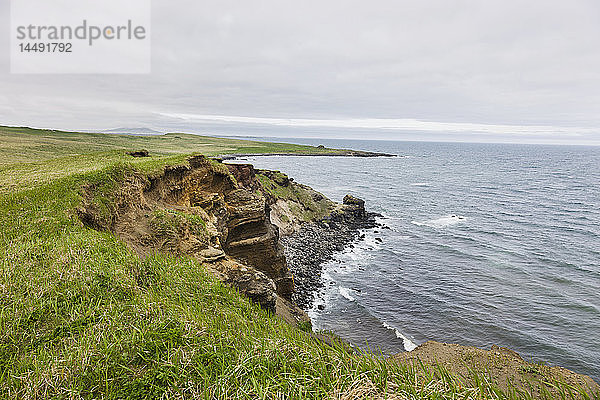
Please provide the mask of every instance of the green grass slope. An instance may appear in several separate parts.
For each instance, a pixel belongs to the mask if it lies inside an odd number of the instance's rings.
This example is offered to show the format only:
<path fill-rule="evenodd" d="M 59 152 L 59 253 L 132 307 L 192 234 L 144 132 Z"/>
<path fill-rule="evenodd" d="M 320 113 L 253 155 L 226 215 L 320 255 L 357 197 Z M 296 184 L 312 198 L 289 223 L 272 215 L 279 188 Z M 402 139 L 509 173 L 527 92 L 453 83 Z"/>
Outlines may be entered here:
<path fill-rule="evenodd" d="M 516 394 L 506 397 L 484 378 L 468 388 L 442 370 L 416 370 L 380 357 L 352 353 L 343 346 L 327 346 L 307 333 L 289 326 L 256 306 L 206 273 L 203 265 L 190 258 L 157 254 L 142 261 L 115 236 L 84 227 L 73 210 L 79 205 L 81 185 L 101 182 L 107 193 L 128 173 L 135 170 L 152 175 L 168 164 L 184 163 L 183 150 L 199 150 L 189 146 L 167 145 L 176 138 L 120 137 L 2 129 L 2 136 L 13 143 L 2 142 L 2 184 L 5 190 L 0 195 L 0 398 L 63 399 L 93 398 L 124 399 L 195 398 L 199 399 L 354 398 L 446 399 L 489 398 L 524 398 Z M 233 143 L 216 139 L 189 138 L 185 140 L 214 141 L 203 150 L 211 154 L 274 146 L 270 144 Z M 159 154 L 152 158 L 136 159 L 123 155 L 122 149 L 144 147 Z M 160 148 L 164 142 L 169 151 Z"/>
<path fill-rule="evenodd" d="M 114 162 L 145 163 L 145 160 L 136 160 L 125 154 L 125 151 L 147 149 L 153 157 L 179 156 L 178 160 L 183 160 L 193 152 L 210 156 L 233 154 L 290 153 L 317 154 L 343 153 L 343 150 L 282 143 L 273 143 L 211 137 L 187 134 L 173 134 L 146 136 L 67 132 L 16 127 L 0 127 L 0 193 L 32 187 L 73 173 L 90 172 Z"/>

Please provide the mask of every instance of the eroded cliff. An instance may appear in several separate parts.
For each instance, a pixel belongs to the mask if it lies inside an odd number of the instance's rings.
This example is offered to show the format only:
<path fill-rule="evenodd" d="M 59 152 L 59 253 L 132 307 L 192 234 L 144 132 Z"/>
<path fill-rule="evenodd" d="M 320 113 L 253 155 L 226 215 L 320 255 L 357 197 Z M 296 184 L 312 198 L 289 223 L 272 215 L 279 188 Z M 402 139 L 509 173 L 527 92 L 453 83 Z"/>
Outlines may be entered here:
<path fill-rule="evenodd" d="M 155 252 L 164 252 L 189 255 L 204 263 L 208 269 L 225 282 L 235 287 L 266 309 L 286 317 L 288 322 L 295 323 L 308 320 L 306 315 L 290 302 L 294 287 L 293 279 L 287 265 L 279 239 L 278 228 L 270 222 L 270 208 L 253 173 L 245 177 L 243 167 L 227 166 L 216 161 L 199 156 L 188 159 L 188 165 L 168 167 L 159 176 L 149 176 L 136 172 L 124 173 L 110 190 L 100 184 L 86 186 L 83 191 L 83 203 L 78 210 L 79 217 L 86 224 L 97 229 L 110 231 L 122 238 L 141 258 Z"/>
<path fill-rule="evenodd" d="M 335 252 L 356 238 L 361 228 L 376 225 L 375 214 L 366 212 L 362 200 L 346 195 L 343 204 L 335 203 L 307 186 L 298 184 L 281 172 L 258 170 L 247 164 L 224 164 L 201 156 L 189 158 L 187 165 L 167 167 L 158 175 L 150 176 L 131 170 L 120 171 L 113 179 L 113 184 L 101 182 L 84 187 L 82 193 L 83 201 L 77 212 L 80 219 L 88 226 L 113 233 L 122 239 L 142 258 L 158 251 L 194 257 L 222 281 L 236 288 L 262 307 L 275 313 L 293 325 L 310 322 L 308 317 L 295 303 L 307 308 L 320 280 L 320 265 Z M 401 353 L 392 359 L 401 364 L 425 366 L 434 370 L 441 365 L 469 384 L 476 384 L 478 376 L 484 376 L 504 390 L 522 390 L 539 399 L 545 393 L 560 394 L 547 383 L 556 380 L 585 388 L 595 394 L 599 387 L 588 377 L 557 367 L 549 367 L 526 362 L 512 351 L 495 347 L 488 351 L 471 347 L 428 342 L 410 353 Z M 296 286 L 290 270 L 290 264 L 297 282 Z M 279 230 L 287 234 L 281 241 Z M 282 243 L 287 247 L 285 255 Z"/>

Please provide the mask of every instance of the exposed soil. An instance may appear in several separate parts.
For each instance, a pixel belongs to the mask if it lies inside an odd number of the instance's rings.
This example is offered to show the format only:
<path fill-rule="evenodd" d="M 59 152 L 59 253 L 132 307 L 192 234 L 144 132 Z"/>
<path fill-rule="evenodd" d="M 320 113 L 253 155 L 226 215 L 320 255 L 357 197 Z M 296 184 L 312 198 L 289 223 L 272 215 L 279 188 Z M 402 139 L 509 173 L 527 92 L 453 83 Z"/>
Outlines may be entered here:
<path fill-rule="evenodd" d="M 148 157 L 150 156 L 148 150 L 146 150 L 142 149 L 144 150 L 131 151 L 127 152 L 127 154 L 133 157 Z"/>
<path fill-rule="evenodd" d="M 158 176 L 150 177 L 137 173 L 128 174 L 119 181 L 116 188 L 106 188 L 99 185 L 86 186 L 83 191 L 83 202 L 78 211 L 81 220 L 87 225 L 97 229 L 110 231 L 121 238 L 141 257 L 157 252 L 166 252 L 191 256 L 204 263 L 207 268 L 223 281 L 235 287 L 266 309 L 277 313 L 277 304 L 292 308 L 290 301 L 294 289 L 292 276 L 288 269 L 279 239 L 278 230 L 270 221 L 269 214 L 270 210 L 264 197 L 251 188 L 256 184 L 254 174 L 250 171 L 245 181 L 238 182 L 227 166 L 201 156 L 188 159 L 189 165 L 166 167 L 163 173 Z M 308 318 L 299 310 L 287 309 L 284 314 L 298 317 L 293 322 L 304 321 Z M 289 301 L 277 303 L 279 297 Z"/>

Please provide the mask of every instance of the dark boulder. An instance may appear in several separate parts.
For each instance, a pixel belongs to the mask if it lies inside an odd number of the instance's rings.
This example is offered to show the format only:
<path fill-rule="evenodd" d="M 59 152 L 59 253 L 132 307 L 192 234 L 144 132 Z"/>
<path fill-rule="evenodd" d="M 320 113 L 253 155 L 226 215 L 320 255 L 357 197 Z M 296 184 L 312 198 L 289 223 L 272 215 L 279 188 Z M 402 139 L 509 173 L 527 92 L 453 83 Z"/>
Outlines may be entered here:
<path fill-rule="evenodd" d="M 133 157 L 148 157 L 150 156 L 148 150 L 142 149 L 143 150 L 131 151 L 127 152 L 127 154 Z"/>

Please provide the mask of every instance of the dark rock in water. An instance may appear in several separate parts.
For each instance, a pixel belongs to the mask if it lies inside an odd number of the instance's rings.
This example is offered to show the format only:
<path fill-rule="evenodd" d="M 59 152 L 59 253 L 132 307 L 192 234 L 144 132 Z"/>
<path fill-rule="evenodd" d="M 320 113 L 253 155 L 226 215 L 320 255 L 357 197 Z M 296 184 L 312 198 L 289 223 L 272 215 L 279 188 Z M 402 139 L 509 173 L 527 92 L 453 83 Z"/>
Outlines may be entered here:
<path fill-rule="evenodd" d="M 376 242 L 380 243 L 384 242 L 383 241 L 381 238 L 377 237 L 375 239 Z"/>
<path fill-rule="evenodd" d="M 320 304 L 316 307 L 320 310 L 324 310 L 325 308 L 326 307 L 322 304 Z"/>
<path fill-rule="evenodd" d="M 288 266 L 293 273 L 296 290 L 292 297 L 293 301 L 305 310 L 311 308 L 314 299 L 314 295 L 323 285 L 321 277 L 323 263 L 332 259 L 335 253 L 351 246 L 357 240 L 364 239 L 364 235 L 359 232 L 363 229 L 368 229 L 380 226 L 375 220 L 378 214 L 367 212 L 364 207 L 364 201 L 348 194 L 344 199 L 344 204 L 320 221 L 303 224 L 297 232 L 281 238 Z"/>
<path fill-rule="evenodd" d="M 364 200 L 355 197 L 349 194 L 347 194 L 343 199 L 343 204 L 346 205 L 355 205 L 360 207 L 364 209 L 364 204 L 365 204 Z"/>
<path fill-rule="evenodd" d="M 343 199 L 343 203 L 345 207 L 345 213 L 350 214 L 354 214 L 358 218 L 366 218 L 366 214 L 364 206 L 364 200 L 355 197 L 351 195 L 346 195 Z"/>

